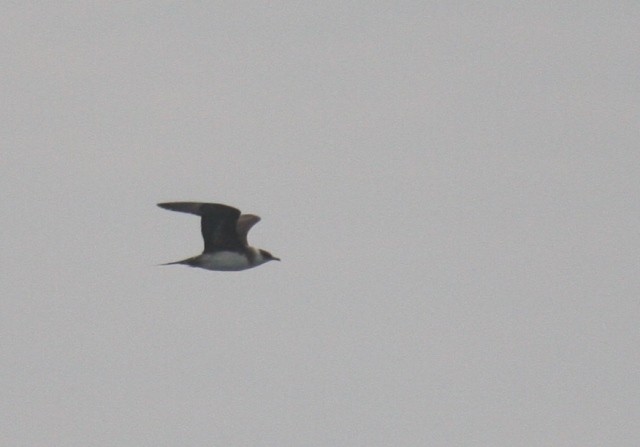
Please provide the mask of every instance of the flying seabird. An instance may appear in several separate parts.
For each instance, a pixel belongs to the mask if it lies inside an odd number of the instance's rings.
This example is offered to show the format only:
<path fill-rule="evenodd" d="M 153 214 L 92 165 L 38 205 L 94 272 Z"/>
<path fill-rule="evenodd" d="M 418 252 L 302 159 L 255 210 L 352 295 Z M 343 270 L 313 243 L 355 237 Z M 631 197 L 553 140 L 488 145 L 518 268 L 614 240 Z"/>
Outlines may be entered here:
<path fill-rule="evenodd" d="M 204 243 L 204 251 L 199 255 L 179 261 L 161 265 L 183 264 L 190 266 L 219 271 L 238 271 L 252 268 L 273 260 L 281 261 L 270 253 L 264 250 L 249 246 L 247 240 L 247 232 L 261 220 L 259 216 L 249 214 L 241 215 L 240 210 L 223 204 L 192 202 L 171 202 L 167 203 L 158 203 L 159 207 L 174 211 L 193 214 L 201 216 L 201 230 Z"/>

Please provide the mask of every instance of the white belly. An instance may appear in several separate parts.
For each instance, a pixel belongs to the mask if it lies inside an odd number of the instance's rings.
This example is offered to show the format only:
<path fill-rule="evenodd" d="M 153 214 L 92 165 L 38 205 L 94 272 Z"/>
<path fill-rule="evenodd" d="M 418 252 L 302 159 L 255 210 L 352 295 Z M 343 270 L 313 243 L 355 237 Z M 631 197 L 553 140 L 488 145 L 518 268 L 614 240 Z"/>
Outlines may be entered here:
<path fill-rule="evenodd" d="M 208 253 L 201 255 L 200 259 L 201 263 L 199 267 L 210 270 L 223 271 L 238 271 L 247 269 L 253 267 L 248 261 L 248 259 L 244 255 L 234 252 L 222 251 L 224 252 Z"/>

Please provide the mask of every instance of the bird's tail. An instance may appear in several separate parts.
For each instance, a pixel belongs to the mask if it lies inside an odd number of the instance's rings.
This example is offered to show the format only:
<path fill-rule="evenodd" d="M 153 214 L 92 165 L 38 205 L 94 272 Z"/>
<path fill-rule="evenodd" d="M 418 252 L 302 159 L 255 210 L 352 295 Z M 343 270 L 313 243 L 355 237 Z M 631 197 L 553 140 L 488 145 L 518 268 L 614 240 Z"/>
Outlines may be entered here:
<path fill-rule="evenodd" d="M 171 265 L 182 264 L 186 265 L 193 266 L 193 258 L 188 258 L 183 260 L 172 262 L 160 264 L 156 265 L 158 266 L 162 266 Z"/>

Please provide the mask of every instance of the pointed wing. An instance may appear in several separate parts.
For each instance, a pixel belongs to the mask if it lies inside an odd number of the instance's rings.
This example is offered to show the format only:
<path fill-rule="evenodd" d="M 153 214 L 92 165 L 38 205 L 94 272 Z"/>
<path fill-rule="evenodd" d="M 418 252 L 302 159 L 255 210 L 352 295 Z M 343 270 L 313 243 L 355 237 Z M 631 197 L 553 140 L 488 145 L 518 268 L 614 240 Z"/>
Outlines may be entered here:
<path fill-rule="evenodd" d="M 192 202 L 171 202 L 157 204 L 162 208 L 180 212 L 184 212 L 201 216 L 201 229 L 204 242 L 204 252 L 208 252 L 220 249 L 239 249 L 244 247 L 242 240 L 238 235 L 236 227 L 241 212 L 237 209 L 223 204 Z"/>
<path fill-rule="evenodd" d="M 248 245 L 247 235 L 250 229 L 257 223 L 262 219 L 258 216 L 249 214 L 244 214 L 239 217 L 236 227 L 236 231 L 240 240 L 246 245 Z"/>

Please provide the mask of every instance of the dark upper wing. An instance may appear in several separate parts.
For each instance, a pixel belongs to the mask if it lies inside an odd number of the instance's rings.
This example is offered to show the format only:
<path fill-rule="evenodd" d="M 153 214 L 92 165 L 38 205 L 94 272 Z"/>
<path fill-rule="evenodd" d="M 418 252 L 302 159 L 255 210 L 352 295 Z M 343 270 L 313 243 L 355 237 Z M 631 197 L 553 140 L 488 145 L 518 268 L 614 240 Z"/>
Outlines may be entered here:
<path fill-rule="evenodd" d="M 241 213 L 238 209 L 222 204 L 191 202 L 171 202 L 169 203 L 161 203 L 157 205 L 166 209 L 193 214 L 201 216 L 201 229 L 204 242 L 204 252 L 220 249 L 235 249 L 242 248 L 244 245 L 236 230 L 236 226 Z"/>
<path fill-rule="evenodd" d="M 239 217 L 236 227 L 237 234 L 241 241 L 248 246 L 247 235 L 250 229 L 257 223 L 261 220 L 259 216 L 248 214 L 244 214 Z"/>

